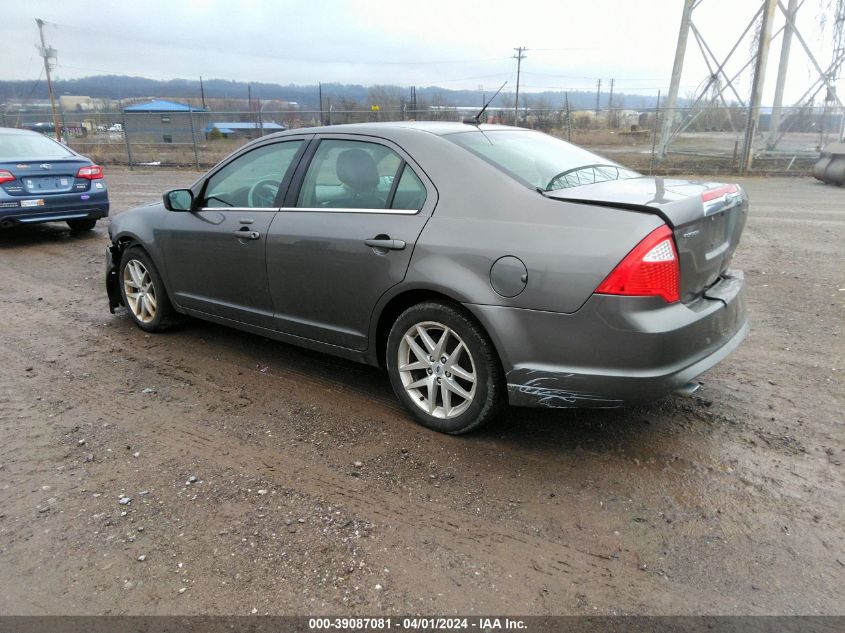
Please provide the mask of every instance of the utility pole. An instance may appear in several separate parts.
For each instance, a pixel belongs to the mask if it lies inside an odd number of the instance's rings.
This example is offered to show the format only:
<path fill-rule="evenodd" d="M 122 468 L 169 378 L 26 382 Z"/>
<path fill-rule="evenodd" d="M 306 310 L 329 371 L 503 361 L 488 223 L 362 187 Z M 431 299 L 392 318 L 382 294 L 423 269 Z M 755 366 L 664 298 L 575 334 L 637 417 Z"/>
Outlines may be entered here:
<path fill-rule="evenodd" d="M 596 101 L 595 114 L 599 116 L 600 108 L 600 102 L 601 88 L 602 80 L 598 78 L 597 83 L 597 90 Z"/>
<path fill-rule="evenodd" d="M 777 142 L 782 112 L 783 96 L 788 67 L 793 30 L 793 26 L 798 6 L 798 0 L 789 0 L 787 11 L 788 18 L 783 31 L 781 51 L 775 90 L 769 136 L 766 149 L 773 150 Z"/>
<path fill-rule="evenodd" d="M 62 142 L 62 132 L 55 101 L 50 71 L 51 71 L 50 59 L 56 59 L 56 50 L 46 45 L 44 37 L 43 28 L 45 23 L 43 20 L 36 18 L 37 26 L 38 24 L 41 46 L 39 47 L 39 52 L 43 59 L 50 101 L 56 141 Z"/>
<path fill-rule="evenodd" d="M 691 22 L 692 12 L 697 0 L 685 0 L 681 20 L 669 90 L 665 106 L 665 111 L 657 156 L 658 161 L 663 160 L 666 156 L 674 122 L 678 94 Z"/>
<path fill-rule="evenodd" d="M 251 116 L 252 119 L 253 117 L 253 104 L 251 94 L 251 84 L 248 84 L 247 89 L 248 87 L 248 109 Z M 257 126 L 257 120 L 256 122 L 256 128 Z"/>
<path fill-rule="evenodd" d="M 616 128 L 616 118 L 614 110 L 613 101 L 614 85 L 615 79 L 611 77 L 610 84 L 608 104 L 609 111 L 608 116 L 608 122 L 612 128 Z"/>
<path fill-rule="evenodd" d="M 204 91 L 203 79 L 201 75 L 199 79 L 200 81 L 200 86 L 201 96 L 202 106 L 205 110 L 206 106 Z"/>
<path fill-rule="evenodd" d="M 753 143 L 759 119 L 760 110 L 770 43 L 771 42 L 774 13 L 779 0 L 765 0 L 763 11 L 757 51 L 754 75 L 746 125 L 743 152 L 740 165 L 742 173 L 747 173 L 751 168 L 753 160 Z"/>
<path fill-rule="evenodd" d="M 323 106 L 322 87 L 321 82 L 318 82 L 319 103 L 320 115 L 320 126 L 324 125 Z"/>
<path fill-rule="evenodd" d="M 525 46 L 514 48 L 518 55 L 511 56 L 517 60 L 517 75 L 514 112 L 514 125 L 518 125 L 519 121 L 519 88 L 520 84 L 521 62 L 526 56 L 524 52 L 528 50 Z"/>
<path fill-rule="evenodd" d="M 571 114 L 570 103 L 568 97 L 568 92 L 566 92 L 565 95 L 566 121 L 567 119 L 567 139 L 570 143 L 572 139 L 572 127 Z"/>

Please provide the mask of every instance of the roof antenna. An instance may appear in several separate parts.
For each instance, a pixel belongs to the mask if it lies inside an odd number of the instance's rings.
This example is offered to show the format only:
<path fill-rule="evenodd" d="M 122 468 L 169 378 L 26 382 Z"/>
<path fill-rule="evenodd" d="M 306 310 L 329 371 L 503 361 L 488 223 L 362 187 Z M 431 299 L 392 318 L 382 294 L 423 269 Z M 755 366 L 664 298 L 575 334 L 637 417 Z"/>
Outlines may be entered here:
<path fill-rule="evenodd" d="M 505 86 L 509 82 L 505 81 L 502 85 L 491 98 L 487 101 L 479 112 L 472 118 L 467 118 L 463 120 L 463 123 L 473 125 L 480 125 L 481 123 L 480 119 L 490 104 L 501 91 Z"/>

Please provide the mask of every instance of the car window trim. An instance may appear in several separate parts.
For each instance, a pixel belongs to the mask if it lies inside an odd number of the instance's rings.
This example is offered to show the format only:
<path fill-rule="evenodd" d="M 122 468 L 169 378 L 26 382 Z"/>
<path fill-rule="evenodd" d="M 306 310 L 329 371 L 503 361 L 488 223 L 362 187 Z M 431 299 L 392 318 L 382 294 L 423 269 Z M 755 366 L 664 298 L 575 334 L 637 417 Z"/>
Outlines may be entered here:
<path fill-rule="evenodd" d="M 322 139 L 323 138 L 313 138 L 309 141 L 293 175 L 282 204 L 281 210 L 292 207 L 295 207 L 298 196 L 306 175 Z"/>
<path fill-rule="evenodd" d="M 294 175 L 298 169 L 304 155 L 311 144 L 313 138 L 308 136 L 300 136 L 289 138 L 284 137 L 265 143 L 259 143 L 255 146 L 240 152 L 232 156 L 217 168 L 213 173 L 206 176 L 200 191 L 200 200 L 204 200 L 208 184 L 213 177 L 230 164 L 249 153 L 268 146 L 277 145 L 288 142 L 302 142 L 287 169 L 280 183 L 273 207 L 200 207 L 200 211 L 234 211 L 275 212 L 279 210 L 284 201 Z"/>
<path fill-rule="evenodd" d="M 423 179 L 403 154 L 407 154 L 404 149 L 387 139 L 366 135 L 335 133 L 324 133 L 311 139 L 288 188 L 283 206 L 277 210 L 283 212 L 291 212 L 362 213 L 373 213 L 403 215 L 416 215 L 422 213 L 429 196 L 429 190 L 425 183 L 428 179 Z M 296 206 L 300 190 L 320 143 L 325 140 L 345 140 L 371 143 L 381 145 L 397 154 L 401 161 L 400 167 L 408 167 L 412 169 L 417 177 L 426 189 L 426 199 L 420 209 L 412 210 L 386 208 L 382 209 L 301 207 Z M 395 194 L 395 188 L 399 183 L 395 177 L 390 194 Z"/>
<path fill-rule="evenodd" d="M 279 211 L 279 207 L 227 207 L 202 207 L 198 210 L 204 212 L 212 211 L 223 212 L 221 211 L 232 212 L 275 212 Z"/>
<path fill-rule="evenodd" d="M 295 207 L 285 206 L 278 209 L 281 212 L 298 212 L 321 213 L 333 213 L 370 214 L 374 213 L 381 214 L 410 215 L 415 215 L 419 214 L 421 210 L 411 209 L 370 208 L 356 208 L 326 207 Z"/>
<path fill-rule="evenodd" d="M 400 163 L 395 173 L 388 196 L 386 203 L 386 209 L 392 209 L 395 196 L 398 185 L 401 178 L 404 173 L 404 170 L 407 163 L 400 155 Z"/>

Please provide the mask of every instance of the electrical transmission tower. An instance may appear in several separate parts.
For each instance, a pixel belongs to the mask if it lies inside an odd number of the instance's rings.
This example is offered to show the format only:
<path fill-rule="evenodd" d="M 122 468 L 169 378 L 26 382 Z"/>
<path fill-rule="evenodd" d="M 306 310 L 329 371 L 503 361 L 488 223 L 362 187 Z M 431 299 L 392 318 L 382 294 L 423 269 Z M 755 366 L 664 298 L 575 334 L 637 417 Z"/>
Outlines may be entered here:
<path fill-rule="evenodd" d="M 821 91 L 826 89 L 826 102 L 837 104 L 842 114 L 843 126 L 840 137 L 845 130 L 845 107 L 834 89 L 845 58 L 845 0 L 830 0 L 835 3 L 833 31 L 833 52 L 830 64 L 823 69 L 796 24 L 797 14 L 806 0 L 761 0 L 757 10 L 725 57 L 718 57 L 707 43 L 705 36 L 693 21 L 693 13 L 707 0 L 684 0 L 682 15 L 670 85 L 657 153 L 659 159 L 665 159 L 673 138 L 687 129 L 709 108 L 729 108 L 728 98 L 745 110 L 745 121 L 741 130 L 742 140 L 740 166 L 743 171 L 750 169 L 754 158 L 753 147 L 755 139 L 761 135 L 758 129 L 766 71 L 771 42 L 778 37 L 782 37 L 769 132 L 765 139 L 765 148 L 770 151 L 774 150 L 785 132 L 783 98 L 790 58 L 793 53 L 792 40 L 796 39 L 815 72 L 815 80 L 797 102 L 796 107 L 804 108 L 812 104 Z M 678 116 L 677 101 L 690 32 L 707 66 L 708 75 L 697 91 L 686 116 Z M 728 72 L 729 64 L 748 35 L 752 38 L 752 54 L 735 72 Z M 748 69 L 752 69 L 750 94 L 745 99 L 737 87 L 737 79 Z M 728 120 L 739 141 L 740 131 L 728 110 Z M 783 25 L 775 31 L 775 22 L 782 20 Z"/>
<path fill-rule="evenodd" d="M 46 46 L 43 29 L 45 22 L 40 19 L 35 19 L 39 29 L 40 45 L 35 47 L 39 50 L 39 54 L 43 59 L 45 72 L 51 106 L 52 115 L 56 140 L 61 142 L 62 138 L 62 132 L 53 90 L 51 76 L 51 70 L 57 59 L 57 52 L 54 48 Z"/>

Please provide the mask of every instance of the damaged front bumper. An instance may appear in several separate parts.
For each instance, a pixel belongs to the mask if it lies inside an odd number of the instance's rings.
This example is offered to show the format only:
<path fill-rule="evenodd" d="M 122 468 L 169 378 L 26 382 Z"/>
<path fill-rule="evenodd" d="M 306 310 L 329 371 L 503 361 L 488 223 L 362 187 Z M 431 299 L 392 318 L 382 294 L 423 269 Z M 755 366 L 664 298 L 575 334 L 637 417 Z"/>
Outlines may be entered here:
<path fill-rule="evenodd" d="M 114 314 L 116 308 L 123 305 L 123 301 L 120 290 L 118 276 L 121 253 L 121 249 L 116 245 L 110 245 L 106 250 L 106 263 L 105 282 L 109 303 L 110 312 Z"/>

